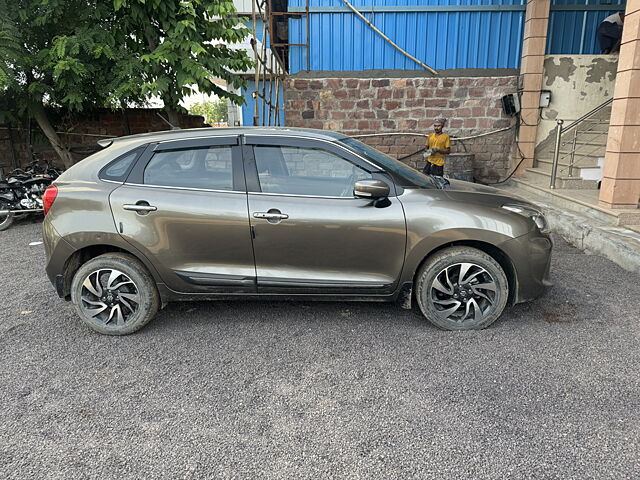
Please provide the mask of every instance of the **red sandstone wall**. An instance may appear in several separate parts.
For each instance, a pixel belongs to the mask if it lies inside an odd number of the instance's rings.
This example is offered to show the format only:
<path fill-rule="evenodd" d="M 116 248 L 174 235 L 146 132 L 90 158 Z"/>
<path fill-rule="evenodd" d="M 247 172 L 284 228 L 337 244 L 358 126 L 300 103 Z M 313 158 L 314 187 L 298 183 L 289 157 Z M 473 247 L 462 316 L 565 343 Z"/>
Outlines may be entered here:
<path fill-rule="evenodd" d="M 445 129 L 450 135 L 461 137 L 490 131 L 515 125 L 515 119 L 505 116 L 502 111 L 500 100 L 503 95 L 516 92 L 517 76 L 503 77 L 472 77 L 377 79 L 343 78 L 328 78 L 318 79 L 290 78 L 285 92 L 285 115 L 288 126 L 333 130 L 352 135 L 367 133 L 392 132 L 408 132 L 425 133 L 431 130 L 433 118 L 442 114 L 450 120 Z M 463 142 L 455 142 L 451 152 L 469 152 L 475 155 L 474 171 L 477 178 L 488 180 L 504 177 L 508 172 L 514 150 L 514 129 L 506 132 Z M 367 139 L 368 143 L 396 157 L 406 156 L 421 148 L 424 138 L 409 136 L 381 136 Z M 404 160 L 413 166 L 422 168 L 422 155 L 416 155 Z"/>

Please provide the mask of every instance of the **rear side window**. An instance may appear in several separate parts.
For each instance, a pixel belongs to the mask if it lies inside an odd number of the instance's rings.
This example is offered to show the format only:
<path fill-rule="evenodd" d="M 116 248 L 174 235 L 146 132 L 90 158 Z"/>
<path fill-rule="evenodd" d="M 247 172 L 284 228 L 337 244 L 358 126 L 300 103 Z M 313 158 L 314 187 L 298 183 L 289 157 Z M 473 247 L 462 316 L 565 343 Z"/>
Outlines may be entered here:
<path fill-rule="evenodd" d="M 170 187 L 233 191 L 232 154 L 231 146 L 213 146 L 211 147 L 165 151 L 160 151 L 153 156 L 145 168 L 143 178 L 143 184 Z"/>
<path fill-rule="evenodd" d="M 119 157 L 115 160 L 111 162 L 100 171 L 99 176 L 100 179 L 124 182 L 136 159 L 142 152 L 145 148 L 138 148 Z"/>

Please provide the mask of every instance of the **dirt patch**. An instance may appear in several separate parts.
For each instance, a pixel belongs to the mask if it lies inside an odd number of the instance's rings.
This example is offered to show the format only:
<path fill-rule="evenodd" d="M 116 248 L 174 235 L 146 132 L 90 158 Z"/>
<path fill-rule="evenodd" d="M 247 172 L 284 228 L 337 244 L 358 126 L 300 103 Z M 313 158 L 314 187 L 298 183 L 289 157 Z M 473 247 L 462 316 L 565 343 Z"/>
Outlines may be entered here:
<path fill-rule="evenodd" d="M 565 303 L 552 306 L 551 305 L 551 309 L 543 313 L 543 320 L 548 323 L 569 323 L 576 320 L 576 305 L 571 303 Z"/>

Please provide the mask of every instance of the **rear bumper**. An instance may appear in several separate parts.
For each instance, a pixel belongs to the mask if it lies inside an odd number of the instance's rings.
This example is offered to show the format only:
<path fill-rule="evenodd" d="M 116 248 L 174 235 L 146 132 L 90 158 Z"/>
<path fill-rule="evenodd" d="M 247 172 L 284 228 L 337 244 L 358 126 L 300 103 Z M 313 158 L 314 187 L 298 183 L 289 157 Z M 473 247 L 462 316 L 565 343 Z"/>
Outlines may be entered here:
<path fill-rule="evenodd" d="M 550 279 L 550 267 L 553 244 L 550 237 L 537 231 L 533 231 L 523 236 L 507 241 L 499 246 L 509 256 L 515 269 L 516 285 L 512 303 L 520 303 L 532 300 L 542 295 L 548 287 L 553 285 Z"/>
<path fill-rule="evenodd" d="M 75 250 L 72 246 L 61 237 L 49 222 L 45 219 L 43 226 L 43 241 L 45 249 L 46 259 L 46 271 L 47 275 L 60 297 L 64 297 L 65 285 L 64 273 L 67 260 L 71 257 Z"/>

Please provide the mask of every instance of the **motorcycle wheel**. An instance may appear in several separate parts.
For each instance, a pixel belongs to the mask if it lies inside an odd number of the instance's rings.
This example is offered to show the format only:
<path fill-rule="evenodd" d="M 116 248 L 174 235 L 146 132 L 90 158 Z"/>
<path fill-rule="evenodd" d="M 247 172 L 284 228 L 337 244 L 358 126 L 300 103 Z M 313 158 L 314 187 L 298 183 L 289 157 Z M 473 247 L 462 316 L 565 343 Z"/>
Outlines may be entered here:
<path fill-rule="evenodd" d="M 9 228 L 12 224 L 14 220 L 14 213 L 10 212 L 5 215 L 0 215 L 0 231 L 3 231 Z M 0 210 L 7 210 L 11 208 L 10 203 L 0 199 Z"/>

